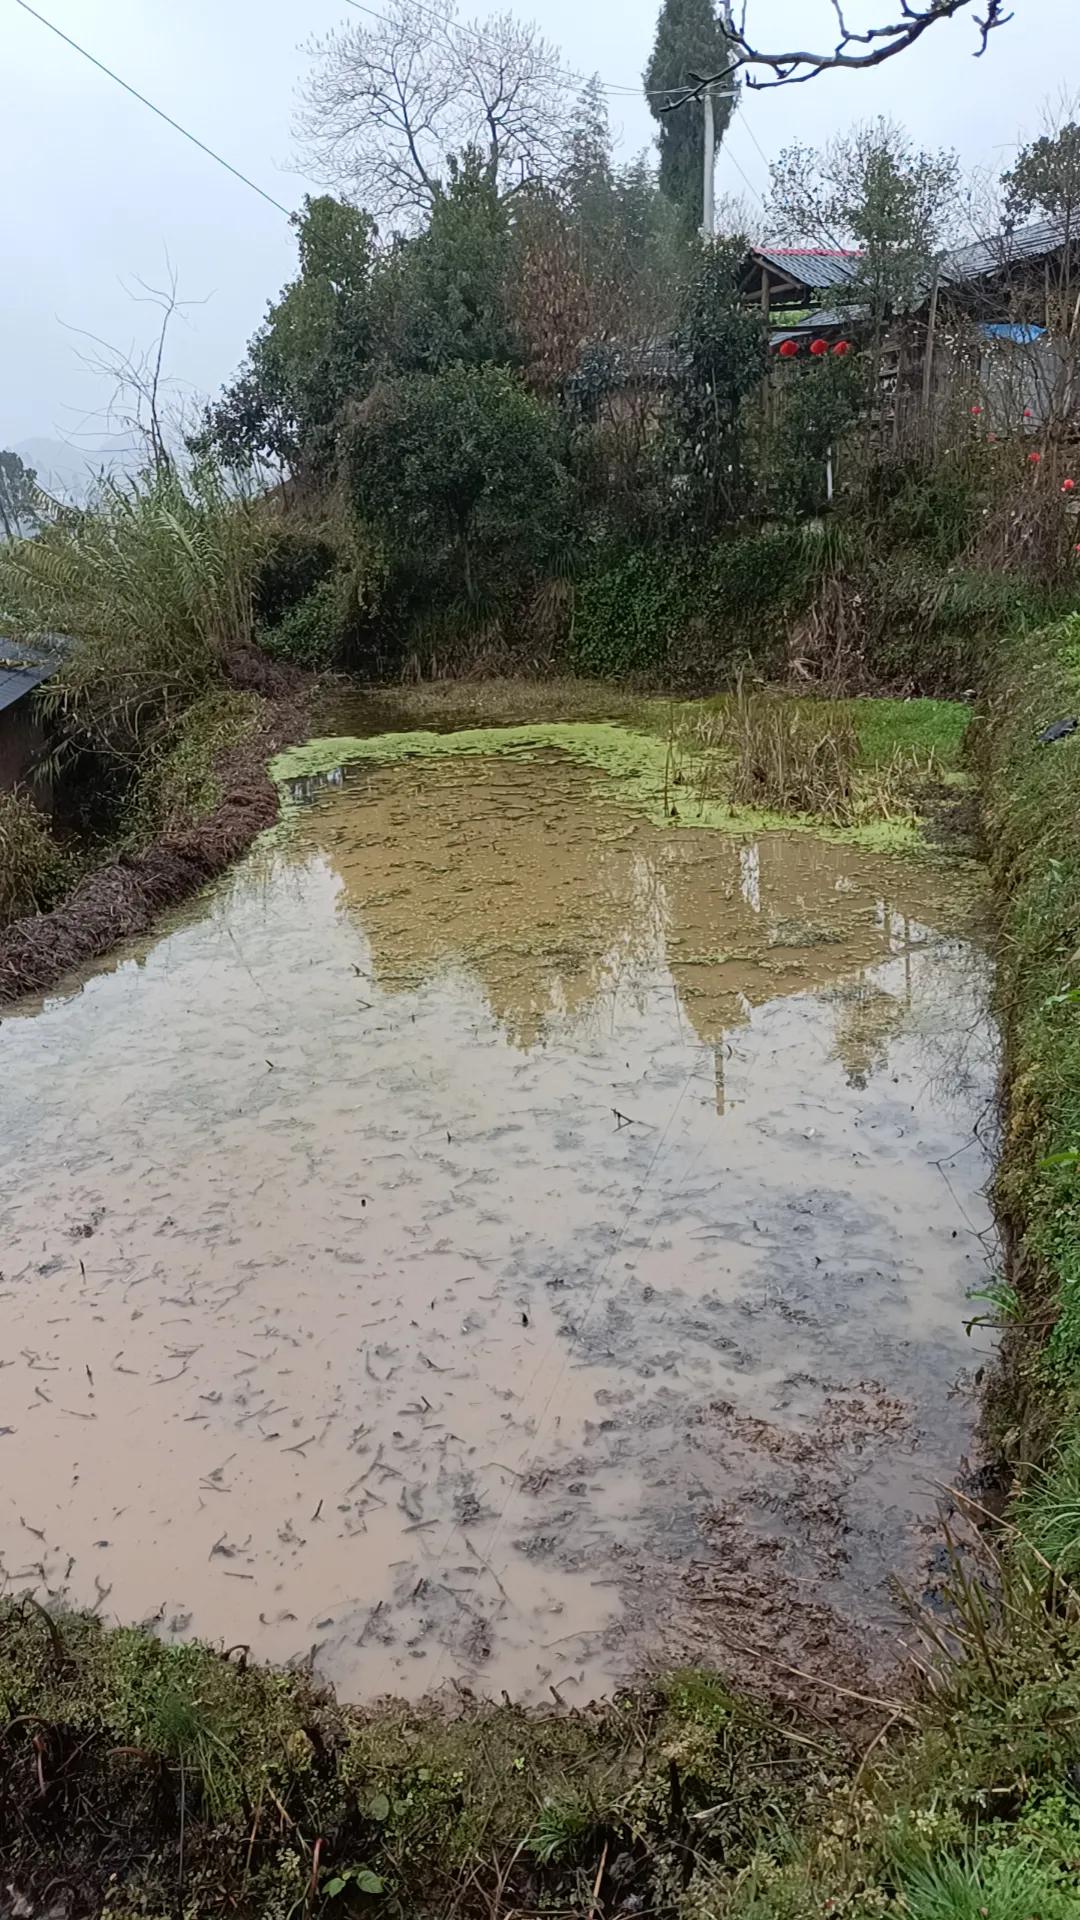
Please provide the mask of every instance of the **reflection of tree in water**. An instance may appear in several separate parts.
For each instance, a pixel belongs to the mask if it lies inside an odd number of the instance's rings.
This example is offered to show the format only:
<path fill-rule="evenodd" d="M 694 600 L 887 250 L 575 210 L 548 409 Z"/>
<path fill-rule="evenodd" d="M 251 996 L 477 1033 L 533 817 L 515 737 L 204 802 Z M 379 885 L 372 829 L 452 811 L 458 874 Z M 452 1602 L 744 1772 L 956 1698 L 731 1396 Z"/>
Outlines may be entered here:
<path fill-rule="evenodd" d="M 908 893 L 922 920 L 940 924 L 956 915 L 937 876 L 806 835 L 769 835 L 751 843 L 704 830 L 659 830 L 597 802 L 596 776 L 556 751 L 524 759 L 503 755 L 396 763 L 350 770 L 344 782 L 322 788 L 298 823 L 293 843 L 302 855 L 317 847 L 340 877 L 344 903 L 369 941 L 374 982 L 388 990 L 409 989 L 459 963 L 480 979 L 492 1011 L 514 1043 L 525 1049 L 541 1042 L 556 1020 L 602 1010 L 616 996 L 639 1000 L 665 960 L 690 1023 L 703 1044 L 722 1049 L 726 1032 L 744 1023 L 754 1007 L 797 992 L 812 991 L 905 950 L 908 932 L 887 902 Z M 865 1007 L 849 1009 L 838 1049 L 850 1073 L 872 1072 L 878 1062 Z"/>
<path fill-rule="evenodd" d="M 833 1054 L 843 1065 L 849 1086 L 863 1090 L 872 1075 L 887 1066 L 890 1040 L 905 1021 L 908 1009 L 903 1003 L 861 975 L 857 980 L 837 985 L 827 996 L 837 1008 Z"/>
<path fill-rule="evenodd" d="M 505 755 L 368 768 L 320 797 L 319 806 L 300 818 L 296 839 L 302 853 L 315 842 L 340 876 L 345 903 L 369 942 L 373 978 L 388 991 L 411 987 L 461 962 L 479 977 L 493 1013 L 514 1043 L 525 1049 L 541 1042 L 552 1019 L 586 1009 L 618 984 L 623 992 L 662 950 L 654 874 L 619 834 L 625 822 L 598 812 L 591 776 L 563 755 L 552 753 L 519 763 Z"/>

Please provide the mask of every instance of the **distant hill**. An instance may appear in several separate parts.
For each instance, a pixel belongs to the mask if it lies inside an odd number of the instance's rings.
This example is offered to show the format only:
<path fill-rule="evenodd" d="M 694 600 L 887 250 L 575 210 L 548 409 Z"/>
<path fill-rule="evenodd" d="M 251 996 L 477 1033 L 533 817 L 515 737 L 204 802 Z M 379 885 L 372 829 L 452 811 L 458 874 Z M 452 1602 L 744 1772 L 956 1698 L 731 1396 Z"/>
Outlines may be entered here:
<path fill-rule="evenodd" d="M 87 453 L 63 441 L 46 437 L 31 437 L 16 444 L 12 450 L 20 456 L 27 467 L 35 470 L 40 484 L 46 491 L 78 504 L 86 500 L 96 478 L 104 469 L 120 475 L 132 471 L 135 463 L 132 454 L 115 454 Z"/>

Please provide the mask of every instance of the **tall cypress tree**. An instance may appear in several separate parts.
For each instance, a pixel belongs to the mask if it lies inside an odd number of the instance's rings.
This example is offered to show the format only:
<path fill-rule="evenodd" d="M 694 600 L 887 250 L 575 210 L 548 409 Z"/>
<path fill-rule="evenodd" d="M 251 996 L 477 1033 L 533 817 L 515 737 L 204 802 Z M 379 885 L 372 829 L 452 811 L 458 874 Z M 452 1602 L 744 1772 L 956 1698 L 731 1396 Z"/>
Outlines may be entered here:
<path fill-rule="evenodd" d="M 651 111 L 659 124 L 660 186 L 678 210 L 685 229 L 690 233 L 700 227 L 703 211 L 703 163 L 704 105 L 696 100 L 665 114 L 663 106 L 678 99 L 693 72 L 703 76 L 722 72 L 728 58 L 726 34 L 714 0 L 663 0 L 652 55 L 644 76 Z M 729 122 L 734 104 L 732 96 L 733 82 L 722 82 L 713 97 L 717 147 Z"/>

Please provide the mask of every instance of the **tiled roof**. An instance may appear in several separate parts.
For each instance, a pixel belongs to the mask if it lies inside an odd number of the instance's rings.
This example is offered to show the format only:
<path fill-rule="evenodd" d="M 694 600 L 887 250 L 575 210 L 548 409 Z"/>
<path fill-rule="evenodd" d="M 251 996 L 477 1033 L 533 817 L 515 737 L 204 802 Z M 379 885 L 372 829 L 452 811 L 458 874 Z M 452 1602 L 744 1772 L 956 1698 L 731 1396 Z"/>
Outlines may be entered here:
<path fill-rule="evenodd" d="M 1047 255 L 1064 245 L 1068 229 L 1064 218 L 1041 221 L 987 240 L 979 240 L 948 252 L 942 257 L 941 270 L 942 280 L 947 283 L 962 284 L 1005 270 L 1010 266 Z M 1074 244 L 1080 245 L 1080 232 L 1074 219 L 1072 236 Z"/>
<path fill-rule="evenodd" d="M 861 254 L 855 251 L 812 248 L 772 248 L 758 247 L 753 249 L 754 258 L 800 284 L 817 289 L 824 289 L 846 285 L 855 273 Z"/>

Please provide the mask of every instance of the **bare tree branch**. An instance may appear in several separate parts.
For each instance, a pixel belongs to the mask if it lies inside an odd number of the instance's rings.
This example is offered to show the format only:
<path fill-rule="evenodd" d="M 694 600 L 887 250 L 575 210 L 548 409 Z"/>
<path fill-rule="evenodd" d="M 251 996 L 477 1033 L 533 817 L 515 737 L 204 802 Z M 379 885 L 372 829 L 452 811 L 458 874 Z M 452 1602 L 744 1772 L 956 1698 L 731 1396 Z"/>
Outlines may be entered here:
<path fill-rule="evenodd" d="M 439 0 L 437 13 L 426 0 L 393 0 L 375 25 L 351 24 L 309 44 L 316 65 L 302 90 L 297 129 L 308 162 L 328 184 L 351 195 L 378 218 L 409 227 L 423 223 L 445 181 L 449 158 L 473 147 L 483 155 L 494 184 L 504 193 L 550 171 L 563 152 L 569 112 L 558 55 L 533 25 L 503 14 L 477 26 L 457 23 L 454 0 Z"/>
<path fill-rule="evenodd" d="M 818 52 L 800 49 L 770 51 L 751 39 L 747 25 L 748 5 L 744 5 L 739 27 L 732 26 L 729 34 L 730 62 L 721 72 L 707 76 L 694 75 L 683 96 L 663 111 L 675 111 L 731 75 L 744 71 L 748 88 L 758 90 L 803 83 L 828 70 L 863 70 L 881 65 L 914 45 L 933 26 L 967 12 L 977 30 L 976 58 L 985 53 L 990 34 L 1009 23 L 1015 15 L 1006 9 L 1006 0 L 985 0 L 985 13 L 972 12 L 975 0 L 899 0 L 899 14 L 887 23 L 858 30 L 848 24 L 841 0 L 829 0 L 836 27 L 836 40 L 830 49 Z"/>

